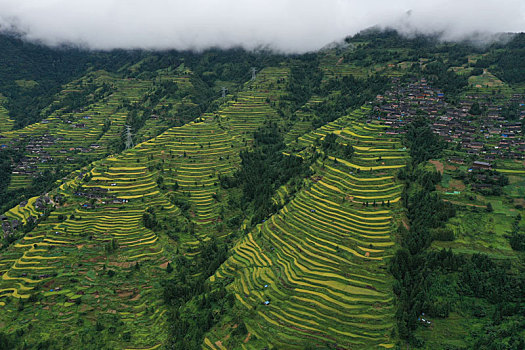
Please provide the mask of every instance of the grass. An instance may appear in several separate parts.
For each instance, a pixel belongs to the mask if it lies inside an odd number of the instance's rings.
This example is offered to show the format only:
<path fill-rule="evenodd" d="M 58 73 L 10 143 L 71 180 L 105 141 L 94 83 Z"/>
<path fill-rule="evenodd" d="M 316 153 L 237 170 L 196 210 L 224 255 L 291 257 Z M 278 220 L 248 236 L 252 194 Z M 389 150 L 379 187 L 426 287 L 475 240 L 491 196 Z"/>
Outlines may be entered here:
<path fill-rule="evenodd" d="M 437 248 L 451 248 L 456 251 L 470 254 L 478 252 L 482 252 L 499 259 L 504 258 L 514 259 L 517 255 L 511 248 L 507 236 L 511 231 L 513 221 L 518 214 L 525 215 L 525 211 L 515 205 L 521 202 L 523 192 L 522 185 L 525 181 L 521 171 L 516 170 L 509 172 L 504 172 L 509 175 L 509 184 L 503 187 L 503 196 L 483 196 L 472 191 L 470 186 L 465 186 L 463 182 L 459 182 L 453 178 L 457 170 L 452 167 L 445 166 L 444 174 L 440 189 L 444 198 L 451 201 L 456 205 L 457 215 L 448 222 L 447 226 L 454 230 L 455 240 L 451 242 L 434 242 L 433 246 Z M 514 162 L 505 161 L 501 164 L 507 167 L 516 166 Z M 492 205 L 493 211 L 489 213 L 485 210 L 488 203 Z M 459 190 L 460 194 L 447 194 Z M 441 162 L 447 165 L 446 156 Z M 464 166 L 460 171 L 467 171 Z"/>

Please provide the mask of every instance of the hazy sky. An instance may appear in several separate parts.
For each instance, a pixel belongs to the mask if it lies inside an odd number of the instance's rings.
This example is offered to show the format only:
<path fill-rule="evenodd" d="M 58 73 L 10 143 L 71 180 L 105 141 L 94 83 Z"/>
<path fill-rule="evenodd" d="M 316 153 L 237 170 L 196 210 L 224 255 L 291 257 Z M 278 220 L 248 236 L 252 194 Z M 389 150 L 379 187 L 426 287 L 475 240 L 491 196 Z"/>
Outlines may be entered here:
<path fill-rule="evenodd" d="M 15 28 L 31 40 L 40 40 L 51 45 L 70 42 L 98 49 L 127 48 L 166 49 L 201 49 L 213 46 L 228 47 L 240 45 L 250 49 L 261 45 L 288 52 L 302 52 L 316 49 L 374 25 L 394 27 L 407 33 L 443 31 L 446 39 L 459 39 L 476 32 L 491 33 L 507 31 L 516 32 L 525 30 L 525 0 L 257 0 L 0 0 L 0 28 Z"/>

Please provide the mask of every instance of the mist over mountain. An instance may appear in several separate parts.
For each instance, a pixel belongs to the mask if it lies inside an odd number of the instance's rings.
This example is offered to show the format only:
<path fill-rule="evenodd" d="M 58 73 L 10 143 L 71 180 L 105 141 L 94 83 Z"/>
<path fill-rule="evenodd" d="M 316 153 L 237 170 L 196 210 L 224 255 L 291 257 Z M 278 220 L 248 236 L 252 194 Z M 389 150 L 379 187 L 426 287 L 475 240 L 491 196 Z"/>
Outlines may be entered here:
<path fill-rule="evenodd" d="M 469 0 L 453 1 L 424 1 L 404 0 L 395 2 L 382 0 L 368 1 L 328 0 L 323 1 L 303 0 L 272 0 L 264 1 L 248 0 L 176 1 L 158 0 L 142 1 L 106 0 L 76 1 L 54 0 L 0 0 L 0 30 L 20 32 L 26 39 L 54 46 L 65 43 L 78 45 L 93 49 L 188 49 L 201 50 L 212 47 L 227 48 L 239 46 L 249 49 L 264 47 L 287 53 L 300 53 L 318 49 L 331 42 L 337 41 L 371 26 L 395 28 L 405 35 L 439 33 L 445 40 L 460 40 L 475 35 L 477 39 L 499 32 L 517 32 L 525 30 L 525 3 L 518 0 L 487 0 L 482 2 Z"/>

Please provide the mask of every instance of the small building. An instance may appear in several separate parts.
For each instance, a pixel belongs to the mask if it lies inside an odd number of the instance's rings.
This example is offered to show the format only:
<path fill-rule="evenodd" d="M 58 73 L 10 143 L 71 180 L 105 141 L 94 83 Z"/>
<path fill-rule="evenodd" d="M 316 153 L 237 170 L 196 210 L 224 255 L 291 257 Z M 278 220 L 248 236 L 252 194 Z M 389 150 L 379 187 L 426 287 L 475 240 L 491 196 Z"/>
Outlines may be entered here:
<path fill-rule="evenodd" d="M 473 162 L 473 166 L 474 168 L 485 169 L 491 169 L 492 167 L 491 163 L 480 161 L 475 161 Z"/>

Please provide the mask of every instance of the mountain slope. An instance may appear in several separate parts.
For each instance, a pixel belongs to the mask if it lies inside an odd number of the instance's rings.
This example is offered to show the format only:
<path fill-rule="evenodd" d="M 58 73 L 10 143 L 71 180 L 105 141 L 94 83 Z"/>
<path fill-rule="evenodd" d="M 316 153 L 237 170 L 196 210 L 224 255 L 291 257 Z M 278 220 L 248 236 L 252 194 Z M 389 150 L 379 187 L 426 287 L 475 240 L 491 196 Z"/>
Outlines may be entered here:
<path fill-rule="evenodd" d="M 8 311 L 3 321 L 13 324 L 22 323 L 35 315 L 42 321 L 27 330 L 26 341 L 30 343 L 41 331 L 59 343 L 95 341 L 90 331 L 77 340 L 70 337 L 78 326 L 90 329 L 88 320 L 98 320 L 94 327 L 105 336 L 96 340 L 93 346 L 125 344 L 150 347 L 165 342 L 164 319 L 166 308 L 159 297 L 163 293 L 157 278 L 166 274 L 167 263 L 179 250 L 190 257 L 198 253 L 201 241 L 220 234 L 216 226 L 220 205 L 212 197 L 218 192 L 218 175 L 231 173 L 238 162 L 239 149 L 250 143 L 251 131 L 275 114 L 265 101 L 272 94 L 267 92 L 267 86 L 279 78 L 285 77 L 285 71 L 268 69 L 259 74 L 256 81 L 247 85 L 247 91 L 239 93 L 235 102 L 226 103 L 216 114 L 206 115 L 195 122 L 171 129 L 151 140 L 140 144 L 119 156 L 102 159 L 75 173 L 57 189 L 48 195 L 58 203 L 56 210 L 42 218 L 36 228 L 2 254 L 0 288 L 3 308 Z M 186 223 L 189 231 L 174 235 L 158 234 L 145 226 L 150 226 L 144 216 L 154 207 L 157 211 L 156 218 L 161 222 L 167 221 L 171 230 Z M 40 217 L 33 198 L 23 209 L 18 207 L 7 213 L 7 217 Z M 65 336 L 58 339 L 51 335 L 54 328 Z M 187 197 L 185 213 L 181 215 L 182 200 Z M 178 226 L 168 220 L 181 220 Z"/>
<path fill-rule="evenodd" d="M 394 33 L 369 33 L 347 39 L 349 44 L 315 53 L 287 57 L 260 52 L 210 50 L 202 53 L 157 52 L 99 53 L 86 59 L 89 67 L 69 76 L 43 99 L 51 98 L 37 108 L 41 121 L 11 131 L 20 119 L 7 108 L 13 96 L 4 97 L 4 108 L 0 108 L 0 169 L 3 236 L 0 242 L 0 348 L 158 349 L 375 348 L 452 346 L 467 348 L 490 342 L 520 346 L 523 273 L 523 160 L 523 85 L 500 72 L 509 64 L 497 61 L 509 49 L 511 62 L 520 54 L 519 41 L 482 48 L 419 37 L 407 40 Z M 34 74 L 11 80 L 21 89 L 30 89 L 41 83 Z M 257 77 L 250 81 L 250 67 L 257 67 Z"/>
<path fill-rule="evenodd" d="M 267 342 L 287 348 L 303 348 L 317 344 L 347 348 L 357 346 L 361 348 L 392 347 L 394 342 L 389 338 L 393 327 L 393 300 L 385 260 L 391 255 L 394 243 L 390 237 L 396 210 L 402 189 L 394 180 L 395 169 L 404 165 L 405 156 L 397 139 L 384 135 L 385 128 L 377 124 L 365 124 L 367 112 L 365 108 L 298 139 L 300 144 L 307 147 L 313 145 L 313 139 L 322 138 L 332 132 L 338 133 L 345 142 L 354 146 L 360 153 L 349 162 L 331 159 L 317 160 L 312 164 L 315 174 L 287 205 L 256 228 L 237 244 L 232 255 L 211 280 L 226 278 L 232 276 L 234 280 L 230 287 L 242 309 L 243 319 L 252 337 L 263 341 L 245 341 L 248 347 L 263 348 Z M 212 336 L 221 337 L 221 328 L 213 331 Z M 302 157 L 312 157 L 308 152 L 301 152 Z M 387 156 L 391 150 L 398 153 L 394 156 Z"/>

